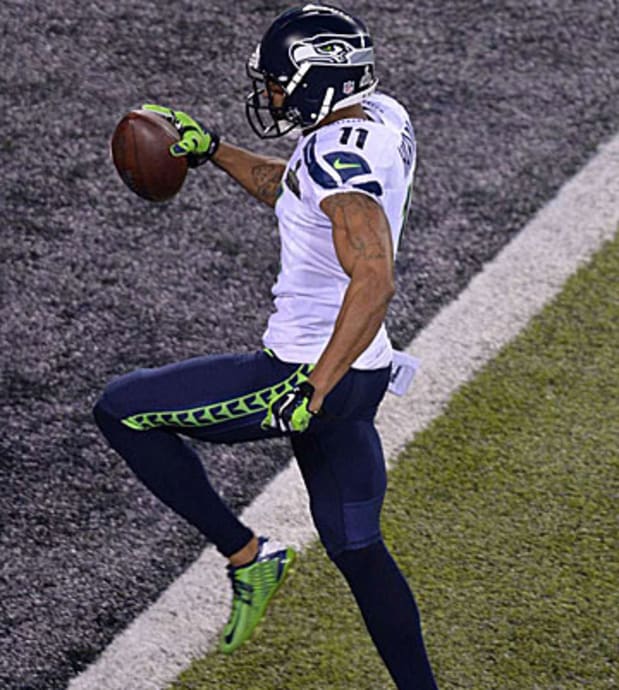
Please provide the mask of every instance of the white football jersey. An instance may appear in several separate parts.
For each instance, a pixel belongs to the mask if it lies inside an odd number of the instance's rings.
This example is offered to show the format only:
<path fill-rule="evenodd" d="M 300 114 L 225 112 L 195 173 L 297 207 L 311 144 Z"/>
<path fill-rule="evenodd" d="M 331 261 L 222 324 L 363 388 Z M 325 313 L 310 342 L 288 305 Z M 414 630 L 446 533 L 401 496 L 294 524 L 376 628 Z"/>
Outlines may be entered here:
<path fill-rule="evenodd" d="M 381 205 L 389 222 L 395 254 L 402 228 L 406 220 L 411 195 L 416 153 L 414 132 L 405 109 L 391 97 L 377 93 L 363 101 L 363 108 L 371 119 L 343 119 L 324 126 L 300 139 L 285 169 L 280 194 L 275 207 L 281 238 L 281 267 L 273 292 L 276 311 L 270 317 L 263 341 L 282 361 L 316 363 L 330 339 L 350 279 L 341 267 L 335 251 L 330 220 L 320 208 L 320 202 L 330 195 L 348 191 L 365 193 Z M 388 366 L 392 359 L 392 350 L 384 323 L 372 342 L 353 364 L 355 369 L 375 369 Z"/>

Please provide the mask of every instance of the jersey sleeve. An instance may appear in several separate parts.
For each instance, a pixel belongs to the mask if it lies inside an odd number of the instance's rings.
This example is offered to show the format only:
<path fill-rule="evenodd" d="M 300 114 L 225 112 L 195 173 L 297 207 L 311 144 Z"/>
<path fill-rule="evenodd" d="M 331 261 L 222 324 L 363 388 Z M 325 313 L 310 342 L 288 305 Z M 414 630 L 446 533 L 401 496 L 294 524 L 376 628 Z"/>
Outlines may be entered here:
<path fill-rule="evenodd" d="M 349 192 L 356 192 L 366 194 L 382 205 L 384 190 L 384 182 L 381 178 L 379 166 L 373 165 L 369 157 L 360 149 L 351 151 L 351 147 L 339 146 L 337 141 L 328 141 L 321 142 L 315 134 L 308 141 L 304 148 L 303 154 L 304 162 L 312 187 L 312 194 L 317 205 L 325 198 L 336 193 Z"/>

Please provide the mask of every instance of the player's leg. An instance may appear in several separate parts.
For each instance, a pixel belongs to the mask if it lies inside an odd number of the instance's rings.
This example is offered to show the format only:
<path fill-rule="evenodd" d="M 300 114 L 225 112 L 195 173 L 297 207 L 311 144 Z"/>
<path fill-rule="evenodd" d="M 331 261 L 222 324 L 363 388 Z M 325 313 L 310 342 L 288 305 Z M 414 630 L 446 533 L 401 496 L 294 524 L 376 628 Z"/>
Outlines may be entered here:
<path fill-rule="evenodd" d="M 259 538 L 232 513 L 211 485 L 199 457 L 181 437 L 181 433 L 207 441 L 228 443 L 276 436 L 278 432 L 261 430 L 260 423 L 265 416 L 269 398 L 293 387 L 309 372 L 307 366 L 286 364 L 263 352 L 251 355 L 202 357 L 156 369 L 140 370 L 111 382 L 96 405 L 94 412 L 97 423 L 110 444 L 126 461 L 141 481 L 165 503 L 201 531 L 230 562 L 228 569 L 233 591 L 231 616 L 222 634 L 221 649 L 230 653 L 248 639 L 261 619 L 270 600 L 283 581 L 294 559 L 294 550 L 274 545 L 263 537 Z"/>
<path fill-rule="evenodd" d="M 188 443 L 175 433 L 163 428 L 140 432 L 123 425 L 122 418 L 108 404 L 106 398 L 101 398 L 95 407 L 94 414 L 97 424 L 111 447 L 121 455 L 138 478 L 160 500 L 195 527 L 228 558 L 245 548 L 254 536 L 252 531 L 240 522 L 221 499 L 212 486 L 198 456 Z"/>
<path fill-rule="evenodd" d="M 393 678 L 400 690 L 434 690 L 436 686 L 425 650 L 416 603 L 408 584 L 382 541 L 380 530 L 380 513 L 386 485 L 385 465 L 379 438 L 372 422 L 373 412 L 362 419 L 336 421 L 315 427 L 314 432 L 292 437 L 293 447 L 309 492 L 311 511 L 319 533 L 329 555 L 345 577 L 356 599 L 371 637 Z M 361 397 L 358 385 L 353 398 L 359 404 Z"/>
<path fill-rule="evenodd" d="M 379 541 L 361 549 L 346 549 L 332 559 L 345 577 L 361 611 L 367 628 L 377 649 L 394 680 L 399 690 L 436 690 L 437 686 L 429 662 L 423 640 L 418 609 L 409 585 L 383 542 Z"/>
<path fill-rule="evenodd" d="M 269 392 L 275 387 L 294 385 L 300 370 L 261 353 L 202 357 L 154 369 L 139 370 L 115 380 L 107 387 L 95 407 L 94 413 L 97 423 L 110 444 L 126 461 L 137 476 L 155 495 L 203 533 L 225 557 L 233 557 L 250 543 L 254 534 L 238 520 L 213 489 L 198 455 L 180 435 L 185 434 L 211 441 L 229 442 L 269 437 L 277 434 L 260 429 L 260 422 L 266 412 Z"/>

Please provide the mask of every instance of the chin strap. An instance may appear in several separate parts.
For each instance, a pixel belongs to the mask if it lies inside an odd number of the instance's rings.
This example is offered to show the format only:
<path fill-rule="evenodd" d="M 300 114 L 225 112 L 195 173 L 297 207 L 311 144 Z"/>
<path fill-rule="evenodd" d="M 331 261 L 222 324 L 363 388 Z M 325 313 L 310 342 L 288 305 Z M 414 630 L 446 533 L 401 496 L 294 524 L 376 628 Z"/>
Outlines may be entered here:
<path fill-rule="evenodd" d="M 331 104 L 333 100 L 335 93 L 335 89 L 332 87 L 328 87 L 325 94 L 316 122 L 317 123 L 319 122 L 331 112 Z"/>

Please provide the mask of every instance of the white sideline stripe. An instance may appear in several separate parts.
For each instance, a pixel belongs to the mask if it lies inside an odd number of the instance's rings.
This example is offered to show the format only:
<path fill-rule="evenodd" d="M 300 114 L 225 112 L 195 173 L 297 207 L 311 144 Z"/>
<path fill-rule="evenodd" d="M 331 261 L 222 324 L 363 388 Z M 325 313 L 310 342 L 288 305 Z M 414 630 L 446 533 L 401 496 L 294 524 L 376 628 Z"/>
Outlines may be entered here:
<path fill-rule="evenodd" d="M 566 279 L 606 241 L 612 238 L 619 224 L 619 138 L 618 134 L 540 211 L 493 261 L 487 264 L 455 301 L 442 310 L 407 349 L 422 362 L 410 394 L 401 399 L 388 395 L 380 409 L 378 424 L 387 457 L 392 461 L 410 439 L 441 413 L 453 392 L 510 341 L 546 303 L 558 293 Z M 154 604 L 135 619 L 84 672 L 70 682 L 69 690 L 161 690 L 195 659 L 213 646 L 228 614 L 230 595 L 223 559 L 212 547 L 207 547 L 194 564 L 166 590 Z M 243 512 L 243 519 L 259 532 L 300 548 L 316 539 L 300 474 L 294 462 L 271 481 L 262 494 Z"/>

